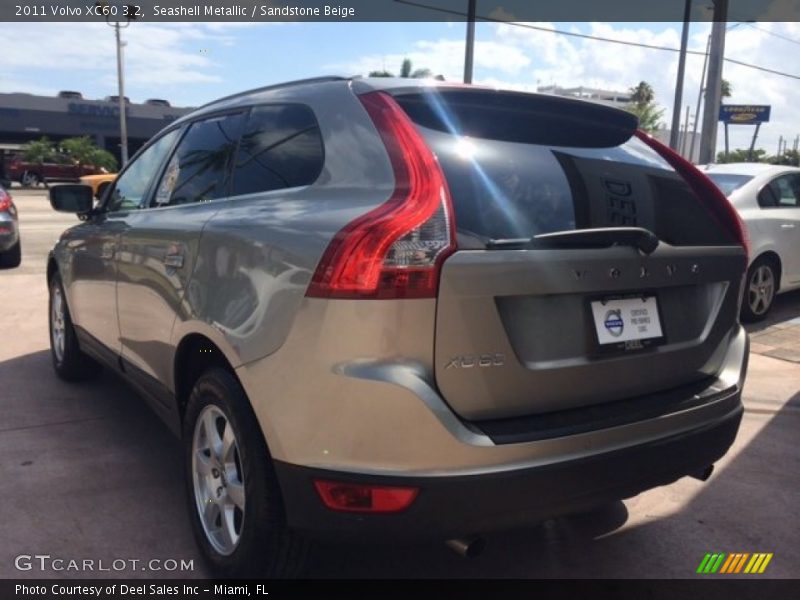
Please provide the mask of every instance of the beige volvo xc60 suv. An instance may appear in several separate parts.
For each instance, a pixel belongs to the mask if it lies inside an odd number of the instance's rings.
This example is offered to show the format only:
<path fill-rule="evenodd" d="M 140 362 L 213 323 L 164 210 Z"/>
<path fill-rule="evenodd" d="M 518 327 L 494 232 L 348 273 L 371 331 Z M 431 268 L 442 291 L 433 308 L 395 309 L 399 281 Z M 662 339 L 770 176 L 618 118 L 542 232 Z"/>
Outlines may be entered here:
<path fill-rule="evenodd" d="M 309 538 L 460 540 L 468 553 L 476 536 L 630 496 L 688 475 L 702 478 L 732 444 L 739 425 L 749 342 L 737 319 L 748 244 L 735 211 L 712 183 L 691 165 L 637 129 L 635 117 L 604 106 L 556 97 L 405 80 L 321 78 L 260 89 L 216 101 L 171 124 L 136 154 L 95 207 L 85 185 L 55 186 L 50 193 L 54 208 L 78 213 L 83 222 L 65 232 L 50 255 L 48 270 L 53 365 L 62 379 L 79 380 L 104 365 L 125 377 L 184 442 L 188 506 L 199 548 L 220 575 L 284 575 L 298 572 Z"/>

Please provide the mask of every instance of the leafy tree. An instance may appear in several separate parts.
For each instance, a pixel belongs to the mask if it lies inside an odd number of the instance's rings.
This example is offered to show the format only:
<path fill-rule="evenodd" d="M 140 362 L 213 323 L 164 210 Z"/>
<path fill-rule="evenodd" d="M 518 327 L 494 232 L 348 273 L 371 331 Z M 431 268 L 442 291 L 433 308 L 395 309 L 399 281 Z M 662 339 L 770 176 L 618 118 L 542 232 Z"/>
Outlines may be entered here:
<path fill-rule="evenodd" d="M 112 172 L 117 170 L 117 162 L 114 156 L 109 152 L 104 149 L 97 147 L 87 135 L 82 137 L 69 138 L 62 141 L 60 145 L 61 151 L 73 161 L 80 164 L 91 165 L 104 168 Z"/>
<path fill-rule="evenodd" d="M 388 71 L 384 70 L 375 70 L 377 71 L 373 71 L 369 72 L 368 76 L 371 77 L 385 77 L 389 78 L 394 77 L 394 74 Z"/>
<path fill-rule="evenodd" d="M 53 162 L 55 157 L 56 151 L 54 143 L 45 136 L 40 139 L 31 141 L 23 145 L 22 150 L 22 158 L 27 162 L 38 163 Z"/>
<path fill-rule="evenodd" d="M 797 150 L 791 149 L 785 151 L 783 154 L 770 157 L 768 161 L 772 164 L 792 166 L 800 166 L 800 152 Z"/>
<path fill-rule="evenodd" d="M 716 162 L 722 164 L 727 163 L 748 162 L 767 162 L 768 157 L 766 151 L 762 148 L 754 149 L 752 161 L 749 160 L 749 149 L 738 148 L 732 151 L 727 155 L 723 152 L 718 153 Z"/>
<path fill-rule="evenodd" d="M 731 98 L 733 91 L 733 86 L 728 80 L 723 78 L 721 81 L 721 98 Z"/>
<path fill-rule="evenodd" d="M 631 98 L 631 103 L 627 108 L 628 111 L 637 116 L 639 120 L 639 128 L 646 132 L 651 133 L 663 127 L 662 118 L 665 110 L 661 108 L 655 103 L 655 94 L 651 85 L 645 81 L 641 81 L 638 85 L 630 88 Z"/>
<path fill-rule="evenodd" d="M 400 72 L 400 78 L 407 78 L 411 77 L 412 69 L 412 63 L 410 59 L 406 58 L 402 61 Z"/>
<path fill-rule="evenodd" d="M 648 133 L 652 133 L 657 130 L 663 128 L 662 118 L 665 110 L 660 108 L 654 103 L 648 103 L 648 104 L 628 106 L 627 110 L 639 118 L 639 128 Z"/>

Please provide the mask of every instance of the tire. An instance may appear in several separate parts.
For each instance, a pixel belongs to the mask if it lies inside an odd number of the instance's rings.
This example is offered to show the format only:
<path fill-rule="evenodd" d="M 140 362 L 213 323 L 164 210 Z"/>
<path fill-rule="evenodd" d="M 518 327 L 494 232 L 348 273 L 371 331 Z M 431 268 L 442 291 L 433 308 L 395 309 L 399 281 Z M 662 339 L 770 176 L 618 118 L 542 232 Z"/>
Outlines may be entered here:
<path fill-rule="evenodd" d="M 7 251 L 0 253 L 0 268 L 13 268 L 18 267 L 21 263 L 21 242 L 19 241 Z"/>
<path fill-rule="evenodd" d="M 215 575 L 221 577 L 294 577 L 302 570 L 308 548 L 307 541 L 287 528 L 283 501 L 268 449 L 254 413 L 240 384 L 230 372 L 221 368 L 212 368 L 198 379 L 189 398 L 183 424 L 184 458 L 189 512 L 195 538 L 206 562 Z M 223 518 L 223 511 L 231 516 L 230 520 Z M 229 439 L 232 443 L 224 444 L 222 439 Z"/>
<path fill-rule="evenodd" d="M 26 187 L 36 187 L 43 181 L 40 175 L 34 172 L 26 171 L 23 175 L 21 180 L 21 184 Z"/>
<path fill-rule="evenodd" d="M 741 320 L 747 322 L 757 322 L 763 320 L 767 315 L 772 307 L 779 283 L 779 272 L 774 261 L 766 257 L 759 257 L 748 269 L 745 286 L 745 291 L 741 311 Z"/>
<path fill-rule="evenodd" d="M 49 285 L 49 297 L 48 316 L 50 336 L 51 356 L 54 369 L 59 378 L 70 382 L 86 380 L 95 376 L 100 372 L 101 366 L 95 361 L 80 350 L 77 338 L 68 309 L 60 277 L 57 272 L 51 277 Z"/>

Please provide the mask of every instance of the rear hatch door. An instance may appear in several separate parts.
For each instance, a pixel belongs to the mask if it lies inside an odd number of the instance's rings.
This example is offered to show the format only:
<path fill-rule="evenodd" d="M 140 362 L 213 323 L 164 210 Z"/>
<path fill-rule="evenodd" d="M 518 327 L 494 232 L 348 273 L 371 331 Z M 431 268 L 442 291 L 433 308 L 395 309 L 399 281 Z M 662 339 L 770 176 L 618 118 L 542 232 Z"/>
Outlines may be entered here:
<path fill-rule="evenodd" d="M 453 203 L 459 250 L 445 261 L 441 273 L 435 341 L 435 377 L 441 393 L 454 410 L 467 420 L 496 419 L 571 409 L 670 389 L 716 374 L 723 357 L 724 341 L 737 321 L 739 290 L 746 254 L 733 233 L 720 224 L 671 165 L 634 133 L 637 121 L 629 114 L 603 106 L 553 97 L 470 89 L 395 92 L 395 97 L 417 125 L 436 154 L 447 179 Z"/>

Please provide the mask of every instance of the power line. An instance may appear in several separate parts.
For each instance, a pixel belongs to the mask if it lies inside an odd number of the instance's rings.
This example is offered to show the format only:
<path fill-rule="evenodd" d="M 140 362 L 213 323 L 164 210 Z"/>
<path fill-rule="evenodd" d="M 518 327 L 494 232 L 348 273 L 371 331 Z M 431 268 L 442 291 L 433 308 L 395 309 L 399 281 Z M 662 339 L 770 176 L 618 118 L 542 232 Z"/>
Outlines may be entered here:
<path fill-rule="evenodd" d="M 616 39 L 538 26 L 532 25 L 527 23 L 511 22 L 491 17 L 477 16 L 477 20 L 491 22 L 562 35 L 634 47 L 679 53 L 680 49 L 672 47 Z M 793 79 L 800 80 L 800 75 L 788 73 L 726 57 L 725 61 L 737 65 Z M 430 6 L 410 0 L 395 0 L 399 3 L 457 16 L 464 17 L 464 13 L 454 10 Z M 705 52 L 698 50 L 687 50 L 687 54 L 699 56 L 705 56 Z"/>
<path fill-rule="evenodd" d="M 795 39 L 772 31 L 766 28 L 758 27 L 752 23 L 744 23 L 754 29 L 762 32 L 772 36 L 795 44 L 800 45 L 800 40 Z"/>

